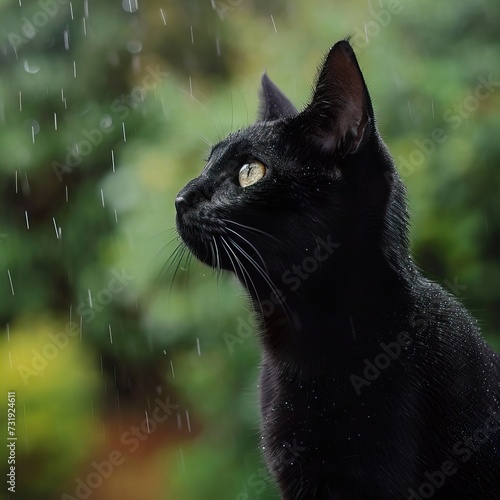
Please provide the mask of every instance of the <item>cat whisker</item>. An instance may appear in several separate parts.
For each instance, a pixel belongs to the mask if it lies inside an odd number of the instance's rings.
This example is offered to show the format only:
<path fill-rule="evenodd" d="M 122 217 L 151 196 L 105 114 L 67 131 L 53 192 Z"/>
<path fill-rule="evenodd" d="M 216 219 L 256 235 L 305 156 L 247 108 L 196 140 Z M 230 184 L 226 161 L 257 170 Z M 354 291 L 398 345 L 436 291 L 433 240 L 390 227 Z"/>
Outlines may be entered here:
<path fill-rule="evenodd" d="M 282 243 L 279 239 L 272 235 L 266 232 L 256 228 L 240 223 L 227 219 L 222 219 L 222 223 L 223 222 L 236 225 L 252 232 L 255 233 L 261 234 L 270 238 L 281 244 Z"/>
<path fill-rule="evenodd" d="M 239 233 L 231 229 L 231 228 L 227 227 L 226 229 L 234 234 L 240 238 L 252 248 L 255 252 L 261 261 L 266 272 L 267 273 L 269 272 L 267 268 L 267 266 L 264 259 L 261 254 L 253 244 L 246 238 Z"/>
<path fill-rule="evenodd" d="M 250 282 L 250 284 L 255 293 L 262 314 L 264 314 L 264 311 L 262 307 L 262 302 L 259 296 L 258 290 L 249 272 L 245 269 L 240 260 L 228 242 L 222 237 L 221 238 L 222 242 L 226 249 L 229 252 L 232 253 L 241 271 L 244 282 L 246 287 L 250 292 L 250 288 L 248 284 L 247 277 Z M 232 263 L 234 262 L 228 252 L 228 258 L 229 257 Z M 237 274 L 235 268 L 235 274 Z M 233 266 L 234 269 L 234 263 Z"/>
<path fill-rule="evenodd" d="M 222 271 L 220 257 L 220 253 L 218 247 L 216 238 L 212 236 L 213 242 L 215 247 L 216 259 L 216 270 L 217 280 L 219 283 L 219 280 L 222 275 Z"/>
<path fill-rule="evenodd" d="M 248 289 L 248 283 L 246 277 L 248 276 L 251 281 L 250 277 L 241 264 L 241 262 L 227 241 L 221 235 L 221 241 L 226 250 L 226 253 L 232 264 L 235 274 L 238 275 L 234 262 L 236 262 L 241 272 L 245 284 Z M 232 254 L 235 260 L 233 262 Z M 253 286 L 253 281 L 252 284 Z"/>
<path fill-rule="evenodd" d="M 198 138 L 202 139 L 210 148 L 213 148 L 213 144 L 209 139 L 207 136 L 197 133 L 199 134 L 196 134 Z"/>
<path fill-rule="evenodd" d="M 281 295 L 281 290 L 277 287 L 268 274 L 255 260 L 251 255 L 250 255 L 239 245 L 231 238 L 228 238 L 231 242 L 236 248 L 254 267 L 264 280 L 270 288 L 270 294 L 275 294 L 278 299 Z M 294 324 L 289 306 L 284 302 L 280 303 L 291 326 Z M 258 301 L 260 305 L 261 303 L 260 298 Z"/>
<path fill-rule="evenodd" d="M 175 281 L 175 279 L 180 267 L 181 267 L 182 261 L 185 255 L 188 250 L 186 246 L 182 246 L 179 253 L 176 255 L 179 255 L 177 262 L 170 284 L 168 296 L 170 298 L 172 292 L 173 284 Z M 191 254 L 188 254 L 188 262 L 191 257 Z M 172 266 L 169 266 L 169 270 L 170 268 Z"/>
<path fill-rule="evenodd" d="M 169 271 L 174 264 L 178 257 L 184 253 L 182 249 L 187 250 L 183 242 L 179 242 L 175 249 L 172 252 L 163 265 L 158 273 L 155 284 L 158 284 L 159 280 Z M 157 252 L 157 256 L 164 248 L 169 245 L 167 244 L 161 249 L 161 250 Z M 169 244 L 176 239 L 174 238 Z M 182 259 L 182 255 L 180 258 Z"/>

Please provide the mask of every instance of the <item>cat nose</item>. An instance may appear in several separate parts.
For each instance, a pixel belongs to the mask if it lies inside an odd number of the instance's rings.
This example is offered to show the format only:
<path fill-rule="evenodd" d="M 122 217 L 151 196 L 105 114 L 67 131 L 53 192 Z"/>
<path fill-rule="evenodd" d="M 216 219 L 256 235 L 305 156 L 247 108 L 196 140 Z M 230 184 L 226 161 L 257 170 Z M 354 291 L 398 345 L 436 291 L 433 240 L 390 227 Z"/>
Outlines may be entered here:
<path fill-rule="evenodd" d="M 191 209 L 201 201 L 208 198 L 198 189 L 191 187 L 186 186 L 183 190 L 180 191 L 175 200 L 175 204 L 177 212 L 180 215 L 187 212 Z"/>
<path fill-rule="evenodd" d="M 194 202 L 194 197 L 192 196 L 188 196 L 185 194 L 179 194 L 176 198 L 175 200 L 175 204 L 176 210 L 179 215 L 181 215 L 189 211 L 194 205 L 193 200 Z"/>
<path fill-rule="evenodd" d="M 185 196 L 183 195 L 178 195 L 175 200 L 175 205 L 177 213 L 181 214 L 182 213 L 186 212 L 189 208 L 189 204 Z"/>

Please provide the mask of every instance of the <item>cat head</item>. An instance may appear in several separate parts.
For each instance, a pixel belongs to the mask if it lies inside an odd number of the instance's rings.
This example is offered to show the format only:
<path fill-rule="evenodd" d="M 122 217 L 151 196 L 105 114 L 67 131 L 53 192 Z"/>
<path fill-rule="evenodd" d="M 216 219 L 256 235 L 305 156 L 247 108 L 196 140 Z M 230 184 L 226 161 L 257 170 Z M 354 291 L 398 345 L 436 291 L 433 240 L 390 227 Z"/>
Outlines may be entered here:
<path fill-rule="evenodd" d="M 261 103 L 258 120 L 249 127 L 233 133 L 213 147 L 206 165 L 199 177 L 191 181 L 180 191 L 176 200 L 178 233 L 198 259 L 210 266 L 234 272 L 252 293 L 257 283 L 270 286 L 309 259 L 312 268 L 314 258 L 323 271 L 345 272 L 346 266 L 357 266 L 357 260 L 378 253 L 387 263 L 394 259 L 394 252 L 406 252 L 406 227 L 404 195 L 389 155 L 378 133 L 369 94 L 352 48 L 347 41 L 339 41 L 329 52 L 319 73 L 312 100 L 300 113 L 265 74 L 262 78 Z M 324 272 L 316 273 L 316 279 L 326 276 Z"/>

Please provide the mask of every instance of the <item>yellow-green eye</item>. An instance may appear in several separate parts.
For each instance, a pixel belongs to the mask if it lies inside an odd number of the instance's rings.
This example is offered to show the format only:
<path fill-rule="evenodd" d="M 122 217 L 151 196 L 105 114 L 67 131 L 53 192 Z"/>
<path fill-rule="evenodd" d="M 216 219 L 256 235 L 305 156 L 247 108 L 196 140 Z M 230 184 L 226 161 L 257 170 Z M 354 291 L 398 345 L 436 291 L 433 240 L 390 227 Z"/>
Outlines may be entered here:
<path fill-rule="evenodd" d="M 240 186 L 244 188 L 249 186 L 255 183 L 261 179 L 266 173 L 266 169 L 265 165 L 257 161 L 253 161 L 253 162 L 243 165 L 239 172 L 239 182 Z"/>

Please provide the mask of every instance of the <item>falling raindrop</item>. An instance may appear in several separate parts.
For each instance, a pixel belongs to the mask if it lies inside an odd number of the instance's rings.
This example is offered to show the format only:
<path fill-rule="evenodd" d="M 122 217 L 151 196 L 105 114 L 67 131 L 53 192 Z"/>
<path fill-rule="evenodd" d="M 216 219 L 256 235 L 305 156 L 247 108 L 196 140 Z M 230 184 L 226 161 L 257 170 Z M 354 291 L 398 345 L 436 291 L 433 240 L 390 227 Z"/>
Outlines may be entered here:
<path fill-rule="evenodd" d="M 75 79 L 77 76 L 76 66 L 76 62 L 74 59 L 73 64 L 73 75 Z"/>
<path fill-rule="evenodd" d="M 123 121 L 122 123 L 123 139 L 125 143 L 126 141 L 126 135 L 125 128 L 125 124 Z"/>
<path fill-rule="evenodd" d="M 147 409 L 145 412 L 147 428 L 148 434 L 150 434 L 151 433 L 149 425 L 149 421 Z"/>
<path fill-rule="evenodd" d="M 87 34 L 86 19 L 85 17 L 82 19 L 83 29 L 84 36 L 87 36 Z"/>
<path fill-rule="evenodd" d="M 57 114 L 58 113 L 54 112 L 54 127 L 57 132 Z"/>
<path fill-rule="evenodd" d="M 162 8 L 160 8 L 160 12 L 164 25 L 166 25 L 166 18 Z"/>
<path fill-rule="evenodd" d="M 188 410 L 185 411 L 187 424 L 188 430 L 188 432 L 191 433 L 191 426 L 189 414 Z"/>
<path fill-rule="evenodd" d="M 172 377 L 175 378 L 175 374 L 172 360 L 170 360 L 170 364 L 172 373 Z"/>
<path fill-rule="evenodd" d="M 126 46 L 129 53 L 133 54 L 137 54 L 141 52 L 142 50 L 142 42 L 137 40 L 131 40 L 127 42 Z"/>
<path fill-rule="evenodd" d="M 277 30 L 275 22 L 273 15 L 270 16 L 271 18 L 275 33 L 277 33 Z"/>
<path fill-rule="evenodd" d="M 9 269 L 7 269 L 7 272 L 10 284 L 11 290 L 13 297 L 15 294 L 12 279 L 11 274 Z"/>
<path fill-rule="evenodd" d="M 111 150 L 112 169 L 113 173 L 115 173 L 115 165 L 114 150 Z"/>
<path fill-rule="evenodd" d="M 92 290 L 88 289 L 88 293 L 89 305 L 92 310 L 93 308 L 93 307 L 91 291 Z"/>
<path fill-rule="evenodd" d="M 61 228 L 57 226 L 56 221 L 54 216 L 53 219 L 52 217 L 53 221 L 56 237 L 58 239 L 60 239 L 61 232 Z"/>
<path fill-rule="evenodd" d="M 31 119 L 33 120 L 26 120 L 25 125 L 29 128 L 31 132 L 32 142 L 33 144 L 35 141 L 35 135 L 39 134 L 40 129 L 40 125 L 39 125 L 38 121 Z"/>
<path fill-rule="evenodd" d="M 113 344 L 112 331 L 110 323 L 108 326 L 109 326 L 109 331 L 110 343 Z"/>
<path fill-rule="evenodd" d="M 193 28 L 194 27 L 190 26 L 191 39 L 191 43 L 194 44 L 194 35 Z"/>
<path fill-rule="evenodd" d="M 22 182 L 22 185 L 21 185 L 23 193 L 27 195 L 30 195 L 31 193 L 30 185 L 26 173 L 24 173 L 24 182 Z"/>
<path fill-rule="evenodd" d="M 70 2 L 70 12 L 71 20 L 74 20 L 74 16 L 72 2 Z"/>
<path fill-rule="evenodd" d="M 29 222 L 28 213 L 29 212 L 25 211 L 25 218 L 28 231 L 30 229 Z"/>
<path fill-rule="evenodd" d="M 197 341 L 196 339 L 197 344 L 197 348 L 198 356 L 201 356 L 200 341 L 198 337 L 197 336 Z"/>
<path fill-rule="evenodd" d="M 69 32 L 67 28 L 63 33 L 64 43 L 65 50 L 69 50 Z"/>
<path fill-rule="evenodd" d="M 409 99 L 407 100 L 409 113 L 410 117 L 410 121 L 414 122 L 413 121 L 413 119 L 411 107 Z"/>
<path fill-rule="evenodd" d="M 25 71 L 31 74 L 35 74 L 39 72 L 40 68 L 39 66 L 33 65 L 32 64 L 31 68 L 27 60 L 25 59 L 23 64 L 24 68 Z"/>
<path fill-rule="evenodd" d="M 122 0 L 122 7 L 126 12 L 133 13 L 137 12 L 138 8 L 138 4 L 137 0 Z"/>
<path fill-rule="evenodd" d="M 103 129 L 109 129 L 112 127 L 112 123 L 113 121 L 111 116 L 109 115 L 105 115 L 101 118 L 100 123 L 100 128 Z"/>
<path fill-rule="evenodd" d="M 184 473 L 185 475 L 186 473 L 186 467 L 185 463 L 184 456 L 182 448 L 179 448 L 180 452 L 181 460 L 182 469 Z"/>

